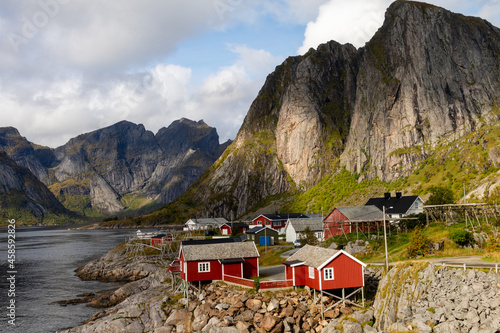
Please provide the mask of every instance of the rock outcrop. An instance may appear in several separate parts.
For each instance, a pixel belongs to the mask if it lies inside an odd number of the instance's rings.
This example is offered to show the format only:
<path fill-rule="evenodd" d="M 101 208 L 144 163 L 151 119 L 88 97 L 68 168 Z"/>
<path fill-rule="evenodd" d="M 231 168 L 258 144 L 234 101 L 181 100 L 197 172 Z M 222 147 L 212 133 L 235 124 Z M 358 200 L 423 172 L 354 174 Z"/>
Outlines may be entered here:
<path fill-rule="evenodd" d="M 182 298 L 171 290 L 169 283 L 159 282 L 167 280 L 165 274 L 159 271 L 145 279 L 137 281 L 122 287 L 114 294 L 121 294 L 120 289 L 125 288 L 129 294 L 125 300 L 112 308 L 97 313 L 80 326 L 63 331 L 65 333 L 116 332 L 157 332 L 162 333 L 181 332 L 333 332 L 338 327 L 344 327 L 344 332 L 349 332 L 348 325 L 368 326 L 373 323 L 373 311 L 369 309 L 358 311 L 351 307 L 335 306 L 321 315 L 320 294 L 315 295 L 309 288 L 301 292 L 289 291 L 280 291 L 272 293 L 253 293 L 221 283 L 213 283 L 202 286 L 202 290 L 196 293 L 190 292 L 190 300 Z M 325 296 L 323 300 L 325 307 L 333 305 L 336 301 Z"/>
<path fill-rule="evenodd" d="M 359 49 L 332 41 L 310 50 L 305 55 L 288 58 L 271 73 L 254 101 L 234 142 L 189 194 L 206 214 L 215 214 L 229 218 L 240 216 L 267 197 L 310 188 L 326 176 L 344 167 L 350 172 L 359 174 L 359 180 L 378 178 L 385 181 L 392 181 L 411 174 L 415 169 L 437 145 L 460 137 L 486 124 L 499 120 L 498 104 L 500 99 L 500 30 L 484 20 L 452 13 L 442 8 L 420 2 L 406 1 L 395 1 L 387 10 L 384 24 L 368 43 Z"/>
<path fill-rule="evenodd" d="M 61 204 L 44 184 L 37 179 L 27 168 L 18 166 L 5 152 L 0 151 L 0 205 L 5 219 L 19 219 L 19 223 L 31 224 L 41 222 L 46 215 L 59 216 L 68 217 L 72 214 L 61 205 Z"/>
<path fill-rule="evenodd" d="M 500 328 L 500 275 L 494 272 L 487 273 L 483 271 L 439 268 L 431 264 L 417 264 L 413 266 L 401 266 L 392 268 L 386 276 L 382 278 L 374 304 L 375 326 L 379 331 L 389 331 L 394 330 L 400 332 L 415 330 L 423 332 L 497 332 Z"/>
<path fill-rule="evenodd" d="M 104 282 L 116 282 L 114 281 L 129 282 L 139 280 L 144 278 L 157 271 L 158 267 L 157 264 L 145 262 L 144 259 L 138 259 L 131 254 L 127 252 L 127 248 L 122 244 L 99 258 L 80 266 L 76 271 L 76 275 L 83 280 L 98 280 Z"/>
<path fill-rule="evenodd" d="M 69 208 L 84 213 L 89 208 L 108 214 L 116 213 L 128 208 L 137 209 L 146 204 L 154 203 L 161 205 L 170 202 L 182 194 L 221 154 L 230 142 L 220 145 L 216 130 L 202 121 L 196 122 L 184 118 L 174 122 L 167 128 L 160 129 L 156 135 L 139 125 L 124 121 L 111 126 L 78 136 L 62 146 L 54 149 L 38 146 L 23 138 L 15 128 L 0 128 L 0 149 L 4 150 L 16 163 L 29 169 L 52 190 L 58 199 Z M 130 207 L 130 203 L 135 201 L 135 207 Z"/>

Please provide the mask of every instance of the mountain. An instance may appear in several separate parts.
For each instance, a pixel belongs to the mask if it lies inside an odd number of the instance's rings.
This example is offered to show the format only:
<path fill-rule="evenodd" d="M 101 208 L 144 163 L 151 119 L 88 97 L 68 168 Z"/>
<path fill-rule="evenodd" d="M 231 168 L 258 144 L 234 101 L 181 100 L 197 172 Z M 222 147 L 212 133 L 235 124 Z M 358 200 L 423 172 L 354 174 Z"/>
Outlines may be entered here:
<path fill-rule="evenodd" d="M 0 204 L 2 215 L 2 220 L 1 224 L 5 225 L 8 219 L 14 219 L 21 224 L 31 224 L 43 221 L 47 217 L 59 219 L 70 218 L 72 214 L 61 204 L 44 184 L 37 179 L 28 168 L 18 166 L 5 152 L 0 151 Z"/>
<path fill-rule="evenodd" d="M 346 170 L 359 182 L 370 181 L 397 182 L 413 174 L 439 152 L 445 153 L 444 145 L 451 144 L 443 157 L 456 159 L 450 155 L 459 139 L 499 122 L 500 82 L 500 30 L 481 18 L 463 16 L 429 4 L 410 1 L 396 1 L 387 9 L 383 25 L 364 47 L 357 49 L 349 44 L 343 45 L 332 41 L 310 50 L 303 56 L 289 57 L 270 74 L 253 103 L 234 142 L 205 174 L 177 201 L 163 210 L 160 214 L 186 217 L 181 213 L 193 204 L 197 207 L 189 213 L 237 218 L 254 207 L 265 205 L 270 200 L 310 190 L 329 180 L 331 188 L 324 191 L 336 191 L 336 186 L 329 178 Z M 479 167 L 471 162 L 471 168 Z"/>
<path fill-rule="evenodd" d="M 29 169 L 42 181 L 47 185 L 56 196 L 67 208 L 86 214 L 104 213 L 113 214 L 127 210 L 132 212 L 149 205 L 162 205 L 176 198 L 218 158 L 230 142 L 220 145 L 216 130 L 202 121 L 196 122 L 184 118 L 174 122 L 167 128 L 160 129 L 156 135 L 139 125 L 124 121 L 111 126 L 78 136 L 70 140 L 63 146 L 53 149 L 36 145 L 23 138 L 15 128 L 0 128 L 0 149 L 5 151 L 16 163 Z"/>

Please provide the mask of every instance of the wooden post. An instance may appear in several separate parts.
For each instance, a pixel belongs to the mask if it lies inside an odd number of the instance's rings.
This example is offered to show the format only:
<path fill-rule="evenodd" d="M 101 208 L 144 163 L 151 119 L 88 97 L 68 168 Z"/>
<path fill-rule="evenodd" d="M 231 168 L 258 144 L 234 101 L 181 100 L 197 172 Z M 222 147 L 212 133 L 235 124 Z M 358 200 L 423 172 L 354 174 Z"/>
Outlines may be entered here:
<path fill-rule="evenodd" d="M 344 308 L 345 306 L 345 290 L 346 289 L 342 288 L 342 302 Z"/>
<path fill-rule="evenodd" d="M 363 286 L 361 290 L 362 296 L 362 307 L 364 308 L 365 307 L 364 298 L 364 288 Z"/>
<path fill-rule="evenodd" d="M 323 290 L 321 290 L 321 306 L 322 320 L 324 320 L 324 311 L 323 296 Z"/>
<path fill-rule="evenodd" d="M 464 272 L 466 269 L 466 263 L 463 264 Z"/>

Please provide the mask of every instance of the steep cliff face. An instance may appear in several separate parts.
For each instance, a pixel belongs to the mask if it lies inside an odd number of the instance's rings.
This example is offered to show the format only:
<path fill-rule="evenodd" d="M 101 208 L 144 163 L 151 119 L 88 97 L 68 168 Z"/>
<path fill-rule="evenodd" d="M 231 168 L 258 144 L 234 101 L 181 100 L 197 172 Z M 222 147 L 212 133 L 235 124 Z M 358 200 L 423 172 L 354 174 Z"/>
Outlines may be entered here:
<path fill-rule="evenodd" d="M 384 24 L 368 44 L 360 52 L 360 63 L 356 95 L 350 131 L 342 161 L 350 171 L 367 172 L 368 178 L 378 177 L 383 180 L 390 181 L 409 174 L 417 161 L 425 158 L 426 152 L 448 136 L 453 139 L 475 130 L 479 126 L 499 117 L 490 111 L 499 100 L 500 75 L 500 30 L 482 19 L 462 16 L 438 7 L 416 2 L 397 1 L 388 9 Z"/>
<path fill-rule="evenodd" d="M 356 49 L 350 45 L 341 45 L 333 41 L 324 44 L 302 56 L 289 58 L 270 75 L 253 103 L 233 144 L 190 193 L 208 214 L 221 214 L 227 217 L 240 215 L 268 196 L 281 194 L 297 189 L 308 189 L 328 174 L 336 172 L 343 167 L 360 175 L 360 180 L 378 178 L 384 181 L 391 181 L 410 174 L 435 146 L 473 131 L 489 122 L 498 120 L 498 112 L 492 111 L 499 102 L 500 92 L 500 30 L 482 19 L 462 16 L 432 5 L 409 1 L 396 1 L 388 8 L 384 24 L 364 48 Z"/>
<path fill-rule="evenodd" d="M 28 223 L 36 221 L 41 221 L 46 214 L 58 214 L 69 215 L 69 211 L 65 209 L 45 185 L 42 183 L 26 168 L 18 166 L 5 152 L 0 151 L 0 206 L 2 209 L 2 218 L 18 219 L 20 223 Z"/>
<path fill-rule="evenodd" d="M 89 208 L 106 213 L 115 213 L 126 209 L 129 202 L 136 200 L 147 203 L 165 204 L 180 196 L 220 155 L 228 144 L 220 145 L 216 130 L 202 121 L 196 122 L 186 119 L 182 119 L 173 123 L 167 128 L 162 128 L 156 135 L 139 125 L 124 121 L 103 129 L 81 135 L 72 139 L 66 144 L 55 149 L 36 146 L 22 137 L 15 128 L 0 128 L 0 149 L 5 150 L 18 164 L 28 168 L 47 184 L 66 207 L 82 212 Z"/>

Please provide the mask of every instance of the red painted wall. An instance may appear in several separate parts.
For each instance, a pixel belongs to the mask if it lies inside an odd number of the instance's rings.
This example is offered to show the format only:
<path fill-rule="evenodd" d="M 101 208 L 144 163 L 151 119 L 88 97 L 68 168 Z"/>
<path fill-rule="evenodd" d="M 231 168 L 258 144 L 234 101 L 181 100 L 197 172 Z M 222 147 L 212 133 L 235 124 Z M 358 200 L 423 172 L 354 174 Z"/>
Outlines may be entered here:
<path fill-rule="evenodd" d="M 277 225 L 272 221 L 263 216 L 261 216 L 254 220 L 254 225 L 265 225 L 272 227 L 274 229 L 278 230 L 285 227 L 287 221 L 286 219 L 281 221 L 281 225 Z"/>
<path fill-rule="evenodd" d="M 188 272 L 187 281 L 196 281 L 217 280 L 222 280 L 222 266 L 218 260 L 209 260 L 211 261 L 205 260 L 207 261 L 199 261 L 187 262 L 187 268 Z M 201 272 L 203 273 L 198 272 L 198 262 L 210 262 L 210 272 Z"/>
<path fill-rule="evenodd" d="M 292 279 L 293 275 L 292 269 L 295 269 L 295 286 L 308 286 L 311 288 L 318 290 L 324 289 L 322 290 L 349 288 L 361 287 L 364 286 L 363 266 L 354 260 L 350 258 L 346 254 L 341 254 L 320 271 L 314 268 L 314 279 L 309 277 L 309 267 L 304 265 L 295 267 L 286 267 L 286 279 Z M 324 280 L 324 269 L 334 267 L 334 280 Z M 320 284 L 320 277 L 321 279 L 321 287 Z"/>
<path fill-rule="evenodd" d="M 300 286 L 305 285 L 305 276 L 307 268 L 307 266 L 303 266 L 305 265 L 302 266 L 294 267 L 295 273 L 295 284 L 296 286 Z"/>
<path fill-rule="evenodd" d="M 350 227 L 348 222 L 340 223 L 336 221 L 343 221 L 349 219 L 343 215 L 339 210 L 335 208 L 324 220 L 325 224 L 324 225 L 324 235 L 325 239 L 335 236 L 340 235 L 351 232 Z"/>
<path fill-rule="evenodd" d="M 362 265 L 358 263 L 344 254 L 342 254 L 336 258 L 328 265 L 324 268 L 333 267 L 334 269 L 334 280 L 326 281 L 324 279 L 324 275 L 323 268 L 322 273 L 323 285 L 323 290 L 360 287 L 364 285 L 363 269 Z"/>
<path fill-rule="evenodd" d="M 265 217 L 263 216 L 259 216 L 258 218 L 254 220 L 254 225 L 270 225 L 270 220 L 269 220 Z"/>
<path fill-rule="evenodd" d="M 224 225 L 220 228 L 221 230 L 221 234 L 224 235 L 231 235 L 231 228 L 229 226 L 225 225 Z M 226 233 L 223 232 L 223 230 L 226 230 Z"/>
<path fill-rule="evenodd" d="M 242 274 L 242 263 L 236 263 L 234 264 L 225 264 L 224 267 L 224 274 L 227 275 L 238 277 L 243 277 Z"/>
<path fill-rule="evenodd" d="M 258 258 L 245 258 L 244 267 L 244 276 L 242 277 L 248 278 L 256 276 L 258 276 L 259 271 L 258 270 Z"/>

